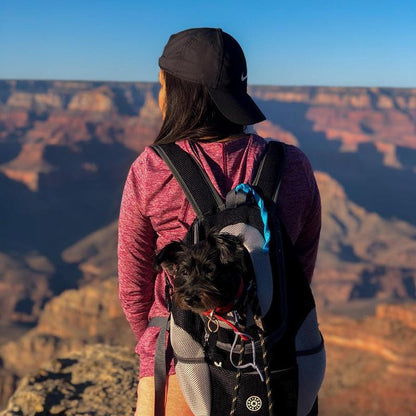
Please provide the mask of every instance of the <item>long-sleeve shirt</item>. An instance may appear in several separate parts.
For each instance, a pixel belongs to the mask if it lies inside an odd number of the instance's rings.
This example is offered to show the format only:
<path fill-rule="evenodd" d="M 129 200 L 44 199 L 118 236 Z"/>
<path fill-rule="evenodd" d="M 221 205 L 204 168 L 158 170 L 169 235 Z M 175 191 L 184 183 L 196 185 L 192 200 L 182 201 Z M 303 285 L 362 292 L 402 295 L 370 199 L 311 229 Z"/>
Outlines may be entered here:
<path fill-rule="evenodd" d="M 196 215 L 176 180 L 162 159 L 150 148 L 146 148 L 131 166 L 125 185 L 120 209 L 118 250 L 119 296 L 123 310 L 138 342 L 135 350 L 140 356 L 140 377 L 153 376 L 155 346 L 159 331 L 158 327 L 147 327 L 149 320 L 155 316 L 168 316 L 165 295 L 165 278 L 162 272 L 156 274 L 153 267 L 155 253 L 173 240 L 181 240 L 185 235 Z M 321 210 L 319 193 L 310 163 L 304 154 L 297 147 L 287 145 L 285 167 L 279 192 L 277 212 L 287 231 L 300 261 L 307 279 L 311 281 L 316 259 L 321 223 Z M 207 173 L 217 191 L 224 198 L 229 191 L 241 183 L 251 184 L 266 146 L 266 141 L 259 136 L 252 135 L 233 140 L 222 142 L 196 142 L 181 141 L 176 143 L 183 149 L 192 155 Z M 173 361 L 171 362 L 170 374 L 174 373 Z"/>

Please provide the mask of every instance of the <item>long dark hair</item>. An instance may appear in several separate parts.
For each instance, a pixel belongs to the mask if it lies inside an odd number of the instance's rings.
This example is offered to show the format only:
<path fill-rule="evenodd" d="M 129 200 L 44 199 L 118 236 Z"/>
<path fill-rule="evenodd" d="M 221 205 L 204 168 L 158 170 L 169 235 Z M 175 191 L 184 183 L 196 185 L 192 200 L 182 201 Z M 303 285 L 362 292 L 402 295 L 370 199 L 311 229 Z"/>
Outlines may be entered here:
<path fill-rule="evenodd" d="M 164 71 L 164 76 L 166 84 L 166 111 L 165 118 L 155 142 L 161 144 L 174 142 L 185 139 L 193 141 L 204 140 L 210 140 L 215 141 L 223 139 L 233 135 L 244 133 L 245 126 L 233 123 L 227 119 L 221 114 L 210 96 L 206 87 L 202 85 L 180 79 Z"/>

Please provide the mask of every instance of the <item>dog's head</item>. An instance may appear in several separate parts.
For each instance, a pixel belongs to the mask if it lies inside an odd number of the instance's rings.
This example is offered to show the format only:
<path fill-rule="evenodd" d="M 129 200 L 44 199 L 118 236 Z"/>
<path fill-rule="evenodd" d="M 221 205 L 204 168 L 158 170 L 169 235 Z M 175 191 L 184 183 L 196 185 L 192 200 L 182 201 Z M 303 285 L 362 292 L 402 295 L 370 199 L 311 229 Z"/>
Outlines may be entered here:
<path fill-rule="evenodd" d="M 244 257 L 244 246 L 241 238 L 225 233 L 211 232 L 206 239 L 192 246 L 188 246 L 181 242 L 173 242 L 164 247 L 156 257 L 156 268 L 162 266 L 173 278 L 173 294 L 174 300 L 180 308 L 191 310 L 198 313 L 224 306 L 233 301 L 241 282 L 242 277 L 245 272 Z"/>

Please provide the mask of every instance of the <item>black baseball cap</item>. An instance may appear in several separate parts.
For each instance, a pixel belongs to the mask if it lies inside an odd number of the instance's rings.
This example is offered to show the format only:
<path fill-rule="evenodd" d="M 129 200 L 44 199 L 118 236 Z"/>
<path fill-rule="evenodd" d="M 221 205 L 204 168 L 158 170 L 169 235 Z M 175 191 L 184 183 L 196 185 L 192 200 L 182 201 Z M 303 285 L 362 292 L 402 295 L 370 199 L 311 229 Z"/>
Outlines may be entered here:
<path fill-rule="evenodd" d="M 243 51 L 237 41 L 230 35 L 217 28 L 192 28 L 172 35 L 165 47 L 162 55 L 159 59 L 160 68 L 170 74 L 184 80 L 201 84 L 206 86 L 212 99 L 222 114 L 228 119 L 236 124 L 245 125 L 254 124 L 265 120 L 265 116 L 247 93 L 247 67 Z"/>

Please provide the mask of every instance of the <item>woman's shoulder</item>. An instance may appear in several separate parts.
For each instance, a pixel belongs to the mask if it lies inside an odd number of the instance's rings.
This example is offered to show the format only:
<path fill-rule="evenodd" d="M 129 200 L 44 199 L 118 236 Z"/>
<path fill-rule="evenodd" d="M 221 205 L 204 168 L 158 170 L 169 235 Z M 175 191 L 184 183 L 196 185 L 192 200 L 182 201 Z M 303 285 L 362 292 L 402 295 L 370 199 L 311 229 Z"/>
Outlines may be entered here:
<path fill-rule="evenodd" d="M 288 144 L 285 145 L 286 151 L 286 157 L 293 163 L 299 163 L 303 165 L 310 165 L 309 159 L 308 158 L 304 152 L 298 147 L 294 145 Z"/>
<path fill-rule="evenodd" d="M 143 150 L 132 163 L 131 168 L 134 173 L 138 174 L 143 175 L 149 172 L 153 173 L 154 172 L 160 172 L 165 170 L 168 171 L 167 167 L 162 160 L 151 146 L 146 146 Z"/>
<path fill-rule="evenodd" d="M 259 136 L 253 135 L 256 144 L 262 147 L 264 142 L 268 143 L 276 141 L 284 144 L 285 152 L 285 158 L 286 168 L 289 168 L 291 170 L 299 170 L 300 166 L 304 170 L 311 170 L 310 162 L 308 158 L 304 152 L 300 148 L 296 146 L 277 139 L 271 138 L 264 139 Z"/>
<path fill-rule="evenodd" d="M 265 150 L 266 145 L 270 142 L 275 141 L 283 143 L 285 148 L 285 154 L 286 160 L 290 163 L 305 164 L 309 165 L 309 161 L 305 153 L 298 147 L 294 145 L 286 143 L 278 138 L 268 138 L 266 139 L 256 134 L 252 134 L 251 137 L 253 147 L 258 147 Z"/>
<path fill-rule="evenodd" d="M 316 188 L 316 183 L 313 168 L 306 154 L 296 146 L 287 144 L 286 148 L 285 165 L 283 177 L 283 182 L 286 183 L 293 192 L 300 189 L 304 192 L 311 191 L 315 192 Z"/>
<path fill-rule="evenodd" d="M 314 182 L 315 182 L 313 169 L 309 160 L 305 153 L 298 147 L 294 145 L 285 143 L 281 141 L 284 145 L 285 150 L 284 155 L 284 169 L 283 171 L 282 182 L 292 190 L 311 188 L 314 187 Z M 265 142 L 279 141 L 279 140 L 268 138 Z"/>

